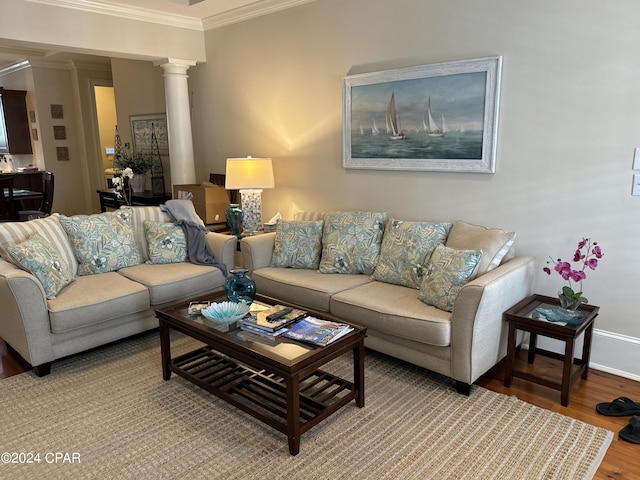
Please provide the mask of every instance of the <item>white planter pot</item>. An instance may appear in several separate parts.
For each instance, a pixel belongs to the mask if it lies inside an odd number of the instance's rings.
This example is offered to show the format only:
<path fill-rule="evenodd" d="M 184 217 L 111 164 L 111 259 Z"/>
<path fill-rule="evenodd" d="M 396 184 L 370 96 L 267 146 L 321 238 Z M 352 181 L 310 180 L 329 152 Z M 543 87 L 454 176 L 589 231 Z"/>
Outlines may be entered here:
<path fill-rule="evenodd" d="M 140 175 L 136 174 L 132 179 L 129 179 L 129 184 L 131 188 L 132 191 L 137 193 L 144 192 L 146 183 L 146 176 L 144 175 Z"/>

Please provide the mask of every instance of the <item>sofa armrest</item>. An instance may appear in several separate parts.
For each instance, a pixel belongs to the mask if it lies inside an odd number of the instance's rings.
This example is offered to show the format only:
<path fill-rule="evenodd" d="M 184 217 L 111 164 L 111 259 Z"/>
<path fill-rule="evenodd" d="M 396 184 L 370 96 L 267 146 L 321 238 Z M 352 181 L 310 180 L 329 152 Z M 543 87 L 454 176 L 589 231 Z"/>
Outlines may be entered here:
<path fill-rule="evenodd" d="M 2 314 L 0 318 L 0 337 L 13 347 L 24 359 L 34 366 L 49 362 L 54 358 L 53 345 L 51 341 L 51 335 L 47 302 L 44 290 L 40 282 L 31 274 L 0 258 L 0 305 L 2 305 Z"/>
<path fill-rule="evenodd" d="M 206 239 L 216 259 L 226 265 L 228 269 L 232 269 L 235 264 L 235 255 L 237 242 L 237 238 L 232 235 L 228 235 L 215 232 L 208 232 L 206 235 Z"/>
<path fill-rule="evenodd" d="M 240 242 L 243 263 L 243 267 L 251 271 L 261 268 L 269 267 L 275 242 L 276 234 L 275 232 L 268 233 L 252 236 L 242 238 Z"/>
<path fill-rule="evenodd" d="M 516 257 L 470 282 L 462 288 L 455 301 L 452 315 L 451 360 L 452 378 L 470 384 L 500 361 L 506 354 L 507 329 L 502 313 L 532 293 L 535 274 L 536 259 L 532 257 Z"/>

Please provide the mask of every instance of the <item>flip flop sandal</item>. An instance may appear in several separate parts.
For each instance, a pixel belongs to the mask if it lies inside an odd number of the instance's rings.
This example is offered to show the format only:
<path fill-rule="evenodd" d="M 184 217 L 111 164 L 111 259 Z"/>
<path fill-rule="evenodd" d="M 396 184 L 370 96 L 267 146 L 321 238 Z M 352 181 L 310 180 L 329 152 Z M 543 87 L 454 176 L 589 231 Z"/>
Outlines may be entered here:
<path fill-rule="evenodd" d="M 607 416 L 615 416 L 640 415 L 640 403 L 634 402 L 630 399 L 626 397 L 620 397 L 610 402 L 600 403 L 596 405 L 596 411 L 601 414 Z"/>
<path fill-rule="evenodd" d="M 622 429 L 619 433 L 619 437 L 624 440 L 636 444 L 640 444 L 640 416 L 636 415 L 630 419 L 629 424 Z"/>

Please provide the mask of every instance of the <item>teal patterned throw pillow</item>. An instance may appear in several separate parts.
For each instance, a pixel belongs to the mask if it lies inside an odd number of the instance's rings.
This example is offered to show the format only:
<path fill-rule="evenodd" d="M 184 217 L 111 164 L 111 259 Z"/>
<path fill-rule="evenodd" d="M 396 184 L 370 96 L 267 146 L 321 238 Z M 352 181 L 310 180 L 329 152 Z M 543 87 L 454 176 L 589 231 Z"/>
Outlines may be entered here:
<path fill-rule="evenodd" d="M 150 261 L 146 263 L 160 264 L 186 262 L 188 258 L 186 238 L 182 227 L 169 222 L 144 221 L 144 229 Z"/>
<path fill-rule="evenodd" d="M 320 262 L 322 234 L 323 230 L 323 221 L 292 221 L 282 220 L 277 223 L 274 248 L 271 260 L 271 267 L 285 267 L 317 270 Z"/>
<path fill-rule="evenodd" d="M 78 215 L 71 217 L 61 215 L 60 220 L 69 238 L 79 264 L 78 275 L 87 275 L 118 270 L 125 267 L 136 265 L 142 263 L 142 258 L 135 240 L 132 224 L 133 220 L 133 213 L 131 208 L 122 208 L 117 211 L 91 215 Z"/>
<path fill-rule="evenodd" d="M 475 269 L 482 256 L 481 250 L 463 250 L 453 249 L 442 245 L 438 245 L 432 255 L 427 268 L 427 273 L 421 285 L 418 297 L 423 302 L 443 310 L 451 312 L 456 298 L 463 286 L 471 279 Z"/>
<path fill-rule="evenodd" d="M 382 242 L 380 256 L 373 275 L 374 279 L 382 282 L 401 285 L 416 289 L 420 288 L 425 272 L 423 265 L 427 264 L 436 246 L 445 242 L 453 224 L 447 223 L 435 223 L 405 221 L 390 219 L 387 224 Z"/>
<path fill-rule="evenodd" d="M 322 251 L 319 269 L 321 273 L 372 274 L 378 261 L 387 213 L 365 212 L 330 212 L 325 215 L 322 242 Z"/>
<path fill-rule="evenodd" d="M 73 274 L 66 261 L 58 255 L 48 242 L 36 232 L 30 238 L 20 243 L 9 246 L 7 250 L 13 259 L 20 264 L 21 267 L 36 277 L 42 285 L 49 300 L 55 298 L 62 288 L 68 284 L 73 280 Z"/>

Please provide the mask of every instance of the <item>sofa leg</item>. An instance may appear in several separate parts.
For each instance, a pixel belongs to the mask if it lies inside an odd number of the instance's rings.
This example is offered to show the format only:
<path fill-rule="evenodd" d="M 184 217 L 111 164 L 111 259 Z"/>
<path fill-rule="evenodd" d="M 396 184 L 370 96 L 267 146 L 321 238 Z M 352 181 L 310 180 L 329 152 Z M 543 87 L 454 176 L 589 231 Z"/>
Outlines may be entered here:
<path fill-rule="evenodd" d="M 466 396 L 470 396 L 471 389 L 471 385 L 467 383 L 456 381 L 456 389 L 458 393 Z"/>
<path fill-rule="evenodd" d="M 50 374 L 52 362 L 49 362 L 44 364 L 36 366 L 35 368 L 35 372 L 38 377 L 42 377 Z"/>

